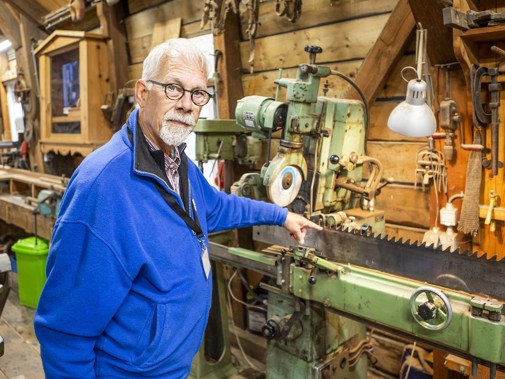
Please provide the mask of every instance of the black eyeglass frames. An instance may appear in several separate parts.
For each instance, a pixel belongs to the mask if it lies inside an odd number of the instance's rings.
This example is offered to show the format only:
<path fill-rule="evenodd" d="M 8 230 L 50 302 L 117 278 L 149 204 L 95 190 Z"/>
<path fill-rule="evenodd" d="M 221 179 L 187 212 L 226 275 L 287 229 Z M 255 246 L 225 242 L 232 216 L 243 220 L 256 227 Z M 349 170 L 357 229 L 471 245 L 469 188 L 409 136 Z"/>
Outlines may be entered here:
<path fill-rule="evenodd" d="M 210 93 L 204 90 L 198 89 L 189 90 L 180 85 L 176 83 L 162 83 L 152 80 L 147 80 L 147 81 L 160 86 L 164 87 L 166 97 L 171 100 L 179 100 L 184 96 L 185 92 L 189 92 L 191 95 L 191 99 L 194 104 L 198 106 L 204 106 L 209 102 L 212 97 Z"/>

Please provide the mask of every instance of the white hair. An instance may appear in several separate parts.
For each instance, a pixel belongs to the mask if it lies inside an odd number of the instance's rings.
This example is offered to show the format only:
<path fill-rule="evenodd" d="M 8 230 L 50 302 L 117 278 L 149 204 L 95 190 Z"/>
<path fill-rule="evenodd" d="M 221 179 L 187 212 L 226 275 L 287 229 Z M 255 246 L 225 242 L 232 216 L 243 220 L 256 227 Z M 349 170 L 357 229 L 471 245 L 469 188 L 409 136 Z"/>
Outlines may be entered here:
<path fill-rule="evenodd" d="M 158 79 L 158 75 L 165 65 L 177 59 L 180 59 L 186 62 L 196 63 L 207 76 L 207 62 L 205 56 L 202 51 L 193 44 L 189 39 L 181 38 L 174 38 L 166 41 L 154 47 L 150 52 L 144 61 L 143 66 L 142 79 L 145 81 Z"/>

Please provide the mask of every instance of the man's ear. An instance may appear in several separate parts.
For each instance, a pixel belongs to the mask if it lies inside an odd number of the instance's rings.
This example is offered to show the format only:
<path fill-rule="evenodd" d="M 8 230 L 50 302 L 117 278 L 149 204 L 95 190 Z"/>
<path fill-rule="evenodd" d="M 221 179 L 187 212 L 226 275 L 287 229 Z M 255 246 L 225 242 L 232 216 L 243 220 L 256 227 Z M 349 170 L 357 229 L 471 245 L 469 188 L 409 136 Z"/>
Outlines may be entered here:
<path fill-rule="evenodd" d="M 145 81 L 141 80 L 137 80 L 136 84 L 135 85 L 135 95 L 136 101 L 142 109 L 146 100 L 147 94 L 148 96 L 147 84 Z"/>

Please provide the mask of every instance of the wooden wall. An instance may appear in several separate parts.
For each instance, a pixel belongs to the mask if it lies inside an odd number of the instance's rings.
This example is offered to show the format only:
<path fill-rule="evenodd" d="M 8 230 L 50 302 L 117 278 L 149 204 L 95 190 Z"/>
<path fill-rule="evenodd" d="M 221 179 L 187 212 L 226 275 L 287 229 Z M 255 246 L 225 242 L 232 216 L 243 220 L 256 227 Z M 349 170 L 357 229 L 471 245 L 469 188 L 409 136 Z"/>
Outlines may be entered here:
<path fill-rule="evenodd" d="M 151 44 L 153 37 L 153 32 L 157 23 L 166 23 L 180 18 L 181 22 L 180 31 L 180 37 L 190 38 L 210 33 L 210 27 L 200 28 L 200 20 L 202 15 L 203 1 L 174 0 L 166 2 L 154 0 L 128 0 L 128 10 L 130 15 L 125 18 L 126 34 L 127 34 L 129 58 L 128 67 L 128 80 L 135 80 L 141 78 L 142 68 L 142 62 L 149 52 L 151 48 Z"/>

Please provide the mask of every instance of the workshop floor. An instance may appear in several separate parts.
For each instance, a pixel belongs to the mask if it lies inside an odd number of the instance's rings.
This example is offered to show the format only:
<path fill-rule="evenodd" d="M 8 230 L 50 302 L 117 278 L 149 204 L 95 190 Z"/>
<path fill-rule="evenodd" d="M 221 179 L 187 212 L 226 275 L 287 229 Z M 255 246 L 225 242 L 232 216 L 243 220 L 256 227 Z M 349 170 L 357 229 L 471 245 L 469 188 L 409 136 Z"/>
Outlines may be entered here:
<path fill-rule="evenodd" d="M 39 351 L 39 345 L 34 333 L 33 325 L 34 309 L 23 306 L 19 304 L 19 298 L 17 288 L 17 274 L 11 273 L 12 287 L 6 304 L 0 319 L 0 335 L 4 340 L 4 354 L 0 359 L 0 379 L 43 379 L 44 377 Z"/>
<path fill-rule="evenodd" d="M 43 371 L 39 353 L 40 349 L 39 344 L 35 336 L 33 326 L 34 309 L 20 305 L 17 288 L 17 275 L 13 272 L 11 276 L 12 282 L 12 287 L 6 304 L 0 319 L 0 336 L 4 341 L 4 354 L 0 359 L 0 379 L 44 379 Z M 243 369 L 240 374 L 230 379 L 261 379 L 265 376 L 258 371 L 250 369 Z M 236 358 L 238 365 L 244 367 L 249 366 L 243 359 L 239 350 L 232 347 L 232 353 Z M 384 377 L 369 373 L 367 379 L 382 379 Z M 256 361 L 252 358 L 253 364 L 264 370 L 264 365 L 260 362 Z"/>

